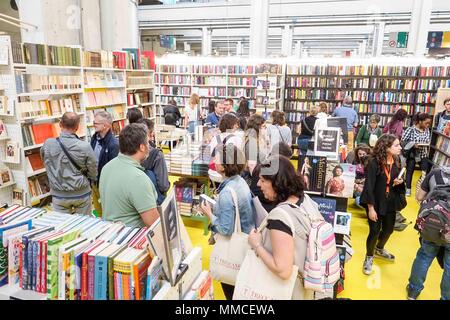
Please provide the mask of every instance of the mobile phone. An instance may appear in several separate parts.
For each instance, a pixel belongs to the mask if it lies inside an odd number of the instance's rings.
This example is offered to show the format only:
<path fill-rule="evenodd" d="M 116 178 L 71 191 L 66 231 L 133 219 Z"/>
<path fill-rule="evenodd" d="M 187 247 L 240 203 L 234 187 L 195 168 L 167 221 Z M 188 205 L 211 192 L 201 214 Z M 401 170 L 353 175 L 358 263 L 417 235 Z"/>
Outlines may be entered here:
<path fill-rule="evenodd" d="M 200 197 L 200 202 L 203 203 L 201 202 L 206 202 L 210 204 L 213 208 L 216 203 L 216 201 L 207 195 L 203 194 L 201 194 Z"/>
<path fill-rule="evenodd" d="M 407 168 L 403 167 L 400 172 L 397 178 L 398 179 L 402 179 L 406 171 L 406 169 Z"/>

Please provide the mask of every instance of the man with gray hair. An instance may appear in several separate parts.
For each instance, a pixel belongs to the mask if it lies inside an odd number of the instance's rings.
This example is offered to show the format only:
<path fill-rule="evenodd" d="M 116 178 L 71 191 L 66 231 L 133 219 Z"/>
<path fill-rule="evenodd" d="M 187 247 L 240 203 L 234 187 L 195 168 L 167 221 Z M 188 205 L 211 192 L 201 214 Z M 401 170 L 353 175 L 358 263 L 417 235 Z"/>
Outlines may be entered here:
<path fill-rule="evenodd" d="M 88 143 L 80 139 L 76 134 L 80 124 L 80 118 L 76 113 L 70 112 L 65 112 L 60 121 L 61 132 L 60 137 L 47 139 L 41 149 L 41 157 L 44 162 L 48 177 L 54 210 L 58 212 L 73 214 L 75 213 L 88 215 L 92 214 L 91 205 L 91 193 L 90 180 L 96 180 L 97 176 L 97 163 L 95 155 Z"/>
<path fill-rule="evenodd" d="M 348 137 L 347 150 L 349 152 L 353 150 L 354 146 L 354 130 L 359 126 L 359 121 L 357 112 L 353 109 L 352 105 L 353 101 L 350 96 L 346 96 L 343 101 L 343 106 L 336 108 L 331 117 L 339 117 L 346 118 L 347 120 Z"/>
<path fill-rule="evenodd" d="M 105 111 L 100 111 L 95 114 L 94 121 L 94 125 L 95 133 L 91 140 L 91 146 L 94 151 L 98 164 L 98 176 L 96 181 L 92 185 L 94 206 L 100 218 L 102 215 L 102 208 L 100 204 L 99 184 L 101 172 L 104 166 L 118 155 L 119 151 L 119 144 L 118 140 L 111 131 L 113 120 L 111 114 Z"/>

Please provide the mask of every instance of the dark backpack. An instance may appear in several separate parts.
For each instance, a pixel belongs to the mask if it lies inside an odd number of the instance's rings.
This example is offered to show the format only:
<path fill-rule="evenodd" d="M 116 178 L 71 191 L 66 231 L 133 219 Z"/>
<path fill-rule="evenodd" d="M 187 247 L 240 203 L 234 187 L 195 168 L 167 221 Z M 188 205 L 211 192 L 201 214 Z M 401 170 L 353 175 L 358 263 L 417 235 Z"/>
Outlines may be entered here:
<path fill-rule="evenodd" d="M 156 175 L 153 170 L 154 170 L 154 163 L 159 152 L 163 152 L 160 149 L 156 148 L 152 148 L 152 149 L 146 162 L 150 165 L 149 168 L 146 168 L 145 172 L 152 182 L 154 186 L 158 196 L 157 199 L 157 204 L 160 205 L 165 201 L 166 195 L 161 192 L 158 187 L 157 183 L 157 179 Z"/>
<path fill-rule="evenodd" d="M 450 243 L 450 185 L 438 184 L 432 192 L 429 193 L 426 199 L 422 202 L 417 220 L 416 221 L 415 229 L 418 230 L 423 240 L 432 242 L 438 245 L 445 245 Z"/>

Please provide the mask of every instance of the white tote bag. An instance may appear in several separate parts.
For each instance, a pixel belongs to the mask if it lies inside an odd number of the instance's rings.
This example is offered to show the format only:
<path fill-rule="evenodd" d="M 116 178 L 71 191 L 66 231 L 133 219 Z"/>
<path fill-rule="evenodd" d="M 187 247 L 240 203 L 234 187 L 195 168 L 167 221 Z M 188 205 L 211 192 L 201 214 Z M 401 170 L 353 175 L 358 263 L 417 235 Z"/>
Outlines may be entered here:
<path fill-rule="evenodd" d="M 235 228 L 231 237 L 218 234 L 215 237 L 216 242 L 210 256 L 210 271 L 213 279 L 225 284 L 234 285 L 235 283 L 238 272 L 245 257 L 247 251 L 250 247 L 248 243 L 248 234 L 242 232 L 240 218 L 237 196 L 234 190 L 230 189 L 236 209 L 235 218 Z"/>
<path fill-rule="evenodd" d="M 291 300 L 295 284 L 298 274 L 298 267 L 294 264 L 290 278 L 285 281 L 272 272 L 256 254 L 253 249 L 249 249 L 242 264 L 236 280 L 235 290 L 234 291 L 233 300 Z M 295 229 L 291 219 L 286 212 L 285 215 L 290 224 L 293 235 Z M 267 226 L 266 220 L 261 226 L 259 230 L 260 232 Z"/>

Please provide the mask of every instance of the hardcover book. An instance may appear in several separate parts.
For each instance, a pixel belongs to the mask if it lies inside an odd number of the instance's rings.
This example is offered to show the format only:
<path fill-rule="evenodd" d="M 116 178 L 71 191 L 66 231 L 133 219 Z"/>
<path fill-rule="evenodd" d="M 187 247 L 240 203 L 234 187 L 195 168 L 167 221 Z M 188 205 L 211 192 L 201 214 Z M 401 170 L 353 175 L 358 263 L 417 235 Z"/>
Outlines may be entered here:
<path fill-rule="evenodd" d="M 355 179 L 356 175 L 356 166 L 351 164 L 333 162 L 329 162 L 327 168 L 326 178 L 325 193 L 330 196 L 342 197 L 347 198 L 352 198 L 353 196 Z"/>
<path fill-rule="evenodd" d="M 299 157 L 298 166 L 298 170 L 301 176 L 303 177 L 305 185 L 305 190 L 322 194 L 324 191 L 327 166 L 327 158 L 325 157 L 303 155 Z"/>

